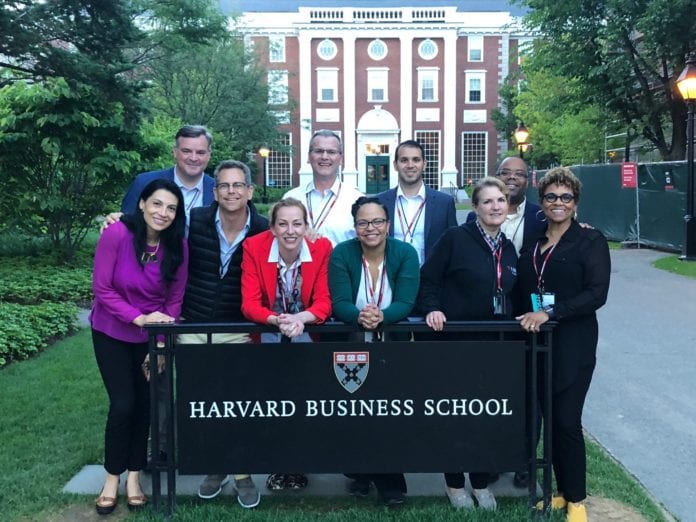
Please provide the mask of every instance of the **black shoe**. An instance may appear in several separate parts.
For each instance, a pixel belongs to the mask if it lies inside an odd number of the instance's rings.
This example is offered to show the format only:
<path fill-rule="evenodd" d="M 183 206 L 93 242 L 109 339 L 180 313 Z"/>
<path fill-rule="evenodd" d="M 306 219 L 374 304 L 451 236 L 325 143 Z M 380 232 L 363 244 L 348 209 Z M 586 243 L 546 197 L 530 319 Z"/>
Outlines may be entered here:
<path fill-rule="evenodd" d="M 405 502 L 405 498 L 404 493 L 398 490 L 389 490 L 381 493 L 384 504 L 387 508 L 394 509 L 399 508 L 403 506 Z"/>
<path fill-rule="evenodd" d="M 526 471 L 518 471 L 514 473 L 513 483 L 516 488 L 524 489 L 528 488 L 529 484 L 529 473 Z"/>
<path fill-rule="evenodd" d="M 155 464 L 155 460 L 152 454 L 149 457 L 145 467 L 144 466 L 143 471 L 147 473 L 151 473 L 154 468 Z M 164 451 L 159 451 L 157 461 L 158 463 L 165 464 L 167 460 L 167 453 Z"/>
<path fill-rule="evenodd" d="M 500 473 L 489 473 L 488 476 L 488 480 L 487 484 L 489 485 L 494 483 L 498 481 L 500 477 Z"/>
<path fill-rule="evenodd" d="M 371 482 L 366 480 L 354 480 L 349 483 L 348 488 L 349 494 L 358 497 L 365 497 L 369 495 L 371 487 Z"/>

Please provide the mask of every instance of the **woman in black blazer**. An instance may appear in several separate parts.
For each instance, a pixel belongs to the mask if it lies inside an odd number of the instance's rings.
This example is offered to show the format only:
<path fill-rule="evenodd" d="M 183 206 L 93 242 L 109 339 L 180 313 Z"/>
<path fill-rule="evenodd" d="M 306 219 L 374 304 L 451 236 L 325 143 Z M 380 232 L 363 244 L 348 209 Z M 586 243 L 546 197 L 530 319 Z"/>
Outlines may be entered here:
<path fill-rule="evenodd" d="M 552 509 L 567 509 L 567 519 L 571 522 L 585 522 L 587 518 L 583 501 L 586 496 L 586 457 L 581 421 L 583 407 L 595 365 L 598 336 L 598 325 L 595 312 L 606 302 L 610 277 L 610 257 L 606 238 L 597 230 L 582 227 L 574 220 L 582 185 L 568 168 L 559 167 L 551 170 L 538 182 L 539 198 L 548 223 L 544 234 L 534 243 L 522 250 L 518 268 L 518 284 L 526 312 L 516 318 L 527 332 L 537 332 L 542 324 L 550 320 L 559 321 L 553 332 L 552 359 L 552 424 L 553 466 L 559 491 L 552 497 Z"/>

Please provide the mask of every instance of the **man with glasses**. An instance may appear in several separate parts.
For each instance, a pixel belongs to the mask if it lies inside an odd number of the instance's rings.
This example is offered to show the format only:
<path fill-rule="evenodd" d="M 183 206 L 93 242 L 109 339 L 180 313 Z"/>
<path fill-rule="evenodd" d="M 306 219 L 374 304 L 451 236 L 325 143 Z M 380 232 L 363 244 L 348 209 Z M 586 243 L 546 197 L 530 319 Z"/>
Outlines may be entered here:
<path fill-rule="evenodd" d="M 446 229 L 457 225 L 454 199 L 450 196 L 426 186 L 423 180 L 423 174 L 427 163 L 424 158 L 424 149 L 418 141 L 406 140 L 397 146 L 393 165 L 398 174 L 398 186 L 378 194 L 377 198 L 390 210 L 392 217 L 389 234 L 393 237 L 411 244 L 417 251 L 420 265 L 422 266 L 432 247 Z"/>
<path fill-rule="evenodd" d="M 192 208 L 211 205 L 213 198 L 213 178 L 204 173 L 209 161 L 211 153 L 212 135 L 204 126 L 196 125 L 185 125 L 179 129 L 175 136 L 175 144 L 173 148 L 173 155 L 176 161 L 175 166 L 166 169 L 138 174 L 129 187 L 122 201 L 121 208 L 121 213 L 133 213 L 137 207 L 138 198 L 144 187 L 152 180 L 162 178 L 173 180 L 180 188 L 184 197 L 185 210 L 188 224 L 190 212 Z"/>
<path fill-rule="evenodd" d="M 544 215 L 539 205 L 527 201 L 525 196 L 528 183 L 528 167 L 522 158 L 512 156 L 502 160 L 495 175 L 504 182 L 508 188 L 510 196 L 508 215 L 501 227 L 503 233 L 514 245 L 518 255 L 523 247 L 534 243 L 545 228 Z M 475 220 L 475 214 L 471 211 L 467 217 L 467 222 Z"/>
<path fill-rule="evenodd" d="M 323 236 L 328 238 L 334 246 L 341 242 L 355 237 L 355 232 L 350 218 L 351 205 L 363 194 L 355 188 L 341 181 L 337 175 L 343 159 L 342 143 L 340 138 L 334 131 L 323 129 L 315 132 L 310 141 L 308 161 L 312 169 L 313 180 L 306 185 L 294 188 L 285 193 L 284 198 L 292 197 L 302 202 L 307 209 L 309 225 L 308 238 Z"/>
<path fill-rule="evenodd" d="M 241 312 L 241 280 L 242 244 L 244 240 L 268 229 L 268 220 L 258 214 L 252 202 L 253 188 L 250 169 L 245 163 L 228 159 L 217 166 L 214 173 L 215 184 L 213 205 L 207 207 L 195 208 L 191 210 L 188 240 L 189 248 L 189 272 L 181 318 L 194 323 L 246 322 Z M 233 477 L 238 501 L 242 507 L 251 508 L 259 504 L 260 495 L 250 476 L 237 474 Z M 199 487 L 198 496 L 204 499 L 216 498 L 230 478 L 226 475 L 214 474 L 206 477 Z M 230 333 L 226 334 L 213 334 L 212 343 L 241 343 L 250 342 L 247 334 Z M 205 334 L 186 334 L 178 336 L 178 344 L 198 344 L 207 342 Z"/>

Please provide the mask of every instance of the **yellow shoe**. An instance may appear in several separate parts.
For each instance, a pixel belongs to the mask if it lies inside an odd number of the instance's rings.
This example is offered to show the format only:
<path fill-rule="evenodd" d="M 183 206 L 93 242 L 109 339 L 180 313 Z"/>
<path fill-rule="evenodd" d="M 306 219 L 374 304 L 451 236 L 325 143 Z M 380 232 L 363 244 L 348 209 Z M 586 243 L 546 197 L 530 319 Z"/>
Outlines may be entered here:
<path fill-rule="evenodd" d="M 566 500 L 563 496 L 552 496 L 551 501 L 551 510 L 558 510 L 565 509 L 568 504 Z M 544 510 L 544 504 L 543 500 L 537 503 L 536 506 L 537 510 Z"/>
<path fill-rule="evenodd" d="M 585 506 L 583 503 L 579 503 L 567 502 L 567 522 L 587 522 L 587 516 Z"/>

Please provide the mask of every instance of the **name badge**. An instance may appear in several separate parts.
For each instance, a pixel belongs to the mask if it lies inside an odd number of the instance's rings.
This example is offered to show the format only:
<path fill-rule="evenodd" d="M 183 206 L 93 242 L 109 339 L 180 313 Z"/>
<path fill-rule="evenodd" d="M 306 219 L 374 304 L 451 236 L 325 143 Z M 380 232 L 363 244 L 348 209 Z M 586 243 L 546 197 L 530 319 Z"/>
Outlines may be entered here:
<path fill-rule="evenodd" d="M 532 293 L 531 295 L 532 311 L 535 312 L 543 310 L 547 310 L 555 305 L 555 294 L 551 293 Z"/>
<path fill-rule="evenodd" d="M 506 315 L 506 297 L 504 293 L 500 291 L 497 291 L 493 299 L 493 305 L 494 315 Z"/>

